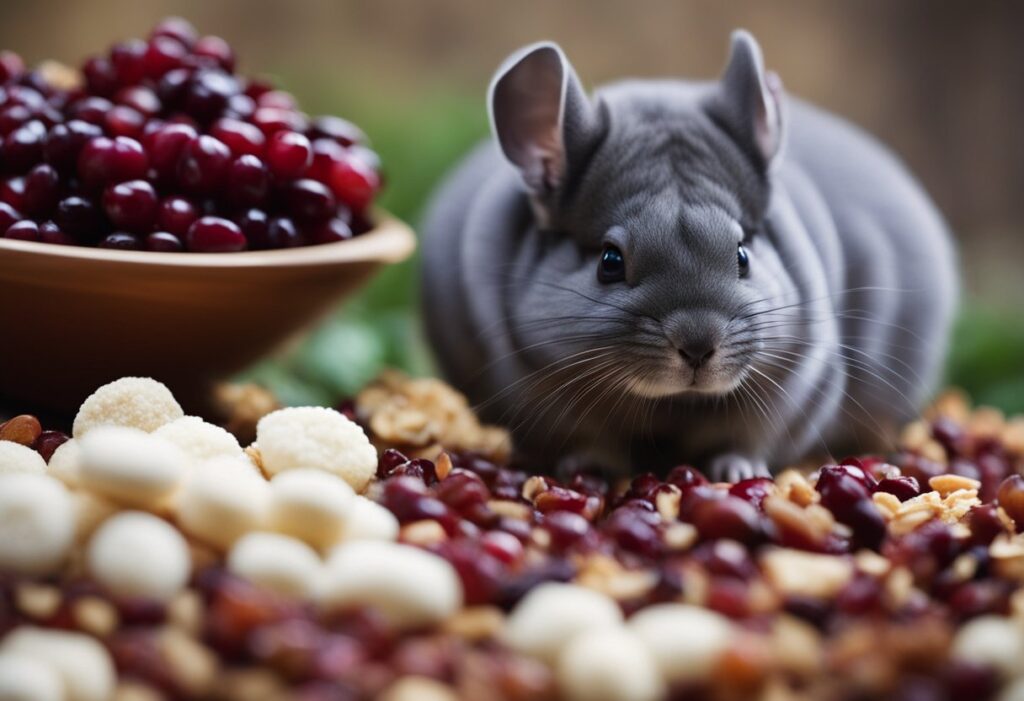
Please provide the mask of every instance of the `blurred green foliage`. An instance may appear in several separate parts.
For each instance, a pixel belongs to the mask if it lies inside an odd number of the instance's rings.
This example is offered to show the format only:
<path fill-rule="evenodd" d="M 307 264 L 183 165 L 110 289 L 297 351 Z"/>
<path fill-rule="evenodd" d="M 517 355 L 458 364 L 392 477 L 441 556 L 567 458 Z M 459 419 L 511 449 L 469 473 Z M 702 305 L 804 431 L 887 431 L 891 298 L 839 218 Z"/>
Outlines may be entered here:
<path fill-rule="evenodd" d="M 247 370 L 244 377 L 266 384 L 288 404 L 332 404 L 356 391 L 386 366 L 399 367 L 415 374 L 429 374 L 433 369 L 419 328 L 417 258 L 383 270 L 365 290 L 336 312 L 296 348 Z M 425 88 L 422 95 L 399 97 L 343 84 L 324 92 L 325 81 L 313 81 L 309 86 L 291 86 L 297 93 L 313 97 L 310 112 L 341 114 L 364 127 L 385 165 L 388 185 L 379 203 L 398 217 L 415 224 L 432 189 L 459 157 L 487 132 L 482 96 L 469 96 Z M 968 391 L 975 401 L 1000 407 L 1009 412 L 1024 412 L 1024 323 L 1018 313 L 966 304 L 957 326 L 945 380 Z"/>

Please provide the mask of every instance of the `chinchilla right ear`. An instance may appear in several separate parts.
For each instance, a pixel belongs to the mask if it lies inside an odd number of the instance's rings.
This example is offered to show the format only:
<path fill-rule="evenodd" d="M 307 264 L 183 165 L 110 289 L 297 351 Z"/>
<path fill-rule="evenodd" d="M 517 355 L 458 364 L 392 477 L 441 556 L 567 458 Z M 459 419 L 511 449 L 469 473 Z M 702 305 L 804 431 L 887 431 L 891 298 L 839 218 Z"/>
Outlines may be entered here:
<path fill-rule="evenodd" d="M 573 174 L 573 166 L 583 161 L 596 138 L 599 121 L 597 111 L 581 86 L 574 70 L 561 48 L 553 42 L 541 42 L 523 48 L 510 56 L 496 73 L 489 90 L 489 110 L 492 130 L 505 156 L 519 170 L 528 190 L 540 201 L 548 200 L 562 188 Z"/>

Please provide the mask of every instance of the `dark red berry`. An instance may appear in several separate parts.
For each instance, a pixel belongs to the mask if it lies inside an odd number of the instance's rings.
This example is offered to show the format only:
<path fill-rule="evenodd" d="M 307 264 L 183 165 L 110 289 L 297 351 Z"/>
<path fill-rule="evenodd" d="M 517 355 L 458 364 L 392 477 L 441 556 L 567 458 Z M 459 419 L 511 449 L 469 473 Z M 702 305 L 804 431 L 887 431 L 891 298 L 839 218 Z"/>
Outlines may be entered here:
<path fill-rule="evenodd" d="M 198 138 L 198 132 L 192 127 L 185 124 L 167 124 L 160 127 L 146 137 L 146 141 L 152 165 L 162 179 L 169 180 L 176 177 L 178 164 L 183 150 Z"/>
<path fill-rule="evenodd" d="M 83 241 L 98 239 L 102 233 L 103 217 L 91 200 L 78 196 L 72 196 L 59 201 L 55 217 L 55 221 L 62 230 Z"/>
<path fill-rule="evenodd" d="M 268 215 L 262 210 L 253 208 L 246 211 L 236 220 L 248 243 L 248 248 L 255 250 L 264 250 L 278 247 L 275 240 L 270 238 L 270 223 Z"/>
<path fill-rule="evenodd" d="M 91 188 L 100 189 L 110 184 L 144 177 L 149 166 L 147 155 L 138 141 L 128 137 L 121 136 L 115 138 L 99 137 L 92 139 L 82 148 L 78 161 L 78 174 L 84 184 Z"/>
<path fill-rule="evenodd" d="M 1024 477 L 1018 474 L 1013 474 L 1005 479 L 999 486 L 997 498 L 998 503 L 1017 525 L 1019 529 L 1024 528 Z"/>
<path fill-rule="evenodd" d="M 44 243 L 60 245 L 76 245 L 75 239 L 61 229 L 54 221 L 49 220 L 40 224 L 40 242 Z"/>
<path fill-rule="evenodd" d="M 150 118 L 160 112 L 162 106 L 159 99 L 153 90 L 144 86 L 133 86 L 124 88 L 119 91 L 115 97 L 115 101 L 119 104 L 133 109 L 145 117 Z"/>
<path fill-rule="evenodd" d="M 49 430 L 43 430 L 35 441 L 32 447 L 43 457 L 44 461 L 48 462 L 58 447 L 70 439 L 68 435 L 59 431 Z"/>
<path fill-rule="evenodd" d="M 173 196 L 165 199 L 160 203 L 157 213 L 157 225 L 159 229 L 170 233 L 179 238 L 184 237 L 193 223 L 198 219 L 199 215 L 194 205 L 188 200 L 182 197 Z"/>
<path fill-rule="evenodd" d="M 73 119 L 63 123 L 58 124 L 50 129 L 45 140 L 43 152 L 45 161 L 64 174 L 73 172 L 76 167 L 79 154 L 85 143 L 91 139 L 103 135 L 100 126 L 81 120 Z"/>
<path fill-rule="evenodd" d="M 99 247 L 108 249 L 131 250 L 139 250 L 141 246 L 139 239 L 134 235 L 123 232 L 115 232 L 103 238 L 99 243 Z"/>
<path fill-rule="evenodd" d="M 330 185 L 336 196 L 353 211 L 358 212 L 365 210 L 379 189 L 380 181 L 378 174 L 360 158 L 353 157 L 349 154 L 344 160 L 334 163 L 332 167 Z"/>
<path fill-rule="evenodd" d="M 16 173 L 23 173 L 42 160 L 44 141 L 46 137 L 46 128 L 40 120 L 32 120 L 19 127 L 6 136 L 0 150 L 0 159 L 6 170 Z"/>
<path fill-rule="evenodd" d="M 233 71 L 235 66 L 235 56 L 233 51 L 229 44 L 222 38 L 215 36 L 206 36 L 196 40 L 192 47 L 192 53 L 197 56 L 211 59 L 222 68 L 228 71 Z"/>
<path fill-rule="evenodd" d="M 902 476 L 887 478 L 881 480 L 875 485 L 874 492 L 884 492 L 892 494 L 898 498 L 902 502 L 917 496 L 921 493 L 920 487 L 918 482 L 914 477 Z"/>
<path fill-rule="evenodd" d="M 304 178 L 292 182 L 285 190 L 286 203 L 289 212 L 296 221 L 303 225 L 314 225 L 323 223 L 334 215 L 337 205 L 333 194 L 327 186 L 315 180 Z"/>
<path fill-rule="evenodd" d="M 239 92 L 238 83 L 232 76 L 218 69 L 202 69 L 195 72 L 184 88 L 182 106 L 187 113 L 202 124 L 208 123 L 218 118 L 228 105 L 230 98 Z"/>
<path fill-rule="evenodd" d="M 8 203 L 0 201 L 0 231 L 6 232 L 7 229 L 14 223 L 22 219 L 21 213 Z"/>
<path fill-rule="evenodd" d="M 11 225 L 6 231 L 4 235 L 5 238 L 32 242 L 39 241 L 40 235 L 39 226 L 36 222 L 29 220 L 22 220 Z"/>
<path fill-rule="evenodd" d="M 209 135 L 202 135 L 184 147 L 178 164 L 177 182 L 184 190 L 197 194 L 212 194 L 222 187 L 231 162 L 231 151 L 224 143 Z"/>
<path fill-rule="evenodd" d="M 133 180 L 111 186 L 104 192 L 103 203 L 106 214 L 115 227 L 131 232 L 144 233 L 151 229 L 156 219 L 158 203 L 157 195 L 152 185 L 143 180 Z"/>
<path fill-rule="evenodd" d="M 113 106 L 109 100 L 96 96 L 89 96 L 73 102 L 68 111 L 69 117 L 95 125 L 102 125 L 106 115 Z"/>
<path fill-rule="evenodd" d="M 774 481 L 768 478 L 750 478 L 736 483 L 730 487 L 729 493 L 733 496 L 740 498 L 750 503 L 760 509 L 763 499 L 774 491 Z"/>
<path fill-rule="evenodd" d="M 269 236 L 271 240 L 275 242 L 275 248 L 290 248 L 302 246 L 307 242 L 292 220 L 285 217 L 275 217 L 270 220 L 269 231 Z"/>
<path fill-rule="evenodd" d="M 312 132 L 314 137 L 324 137 L 332 140 L 343 146 L 347 146 L 365 142 L 365 135 L 359 127 L 345 119 L 334 116 L 321 116 L 312 121 Z"/>
<path fill-rule="evenodd" d="M 242 155 L 235 159 L 230 165 L 227 178 L 226 193 L 233 205 L 240 207 L 250 207 L 262 205 L 267 198 L 270 188 L 270 174 L 263 161 L 254 155 Z"/>
<path fill-rule="evenodd" d="M 764 532 L 763 522 L 756 508 L 749 501 L 733 496 L 728 496 L 724 498 L 701 502 L 692 512 L 691 521 L 702 539 L 709 540 L 726 538 L 750 545 L 756 543 L 762 539 Z"/>
<path fill-rule="evenodd" d="M 170 71 L 181 67 L 183 60 L 187 53 L 186 49 L 180 41 L 166 36 L 155 36 L 149 41 L 144 58 L 144 69 L 148 78 L 159 79 Z"/>
<path fill-rule="evenodd" d="M 145 121 L 144 115 L 133 108 L 125 105 L 116 105 L 106 115 L 103 123 L 106 133 L 112 136 L 127 136 L 136 139 L 141 137 Z"/>
<path fill-rule="evenodd" d="M 82 70 L 89 93 L 99 96 L 106 97 L 112 96 L 119 86 L 118 76 L 111 61 L 103 57 L 94 57 L 87 60 L 83 66 Z"/>
<path fill-rule="evenodd" d="M 156 232 L 148 235 L 145 240 L 145 249 L 149 251 L 168 252 L 181 252 L 184 247 L 180 238 L 169 232 Z"/>
<path fill-rule="evenodd" d="M 24 211 L 26 206 L 25 195 L 25 177 L 15 177 L 6 179 L 0 186 L 0 200 L 17 210 Z"/>
<path fill-rule="evenodd" d="M 4 50 L 0 52 L 0 83 L 5 83 L 20 76 L 24 72 L 25 66 L 23 61 L 19 55 L 11 51 Z"/>
<path fill-rule="evenodd" d="M 310 242 L 314 244 L 322 244 L 333 243 L 350 239 L 353 235 L 352 231 L 348 224 L 343 220 L 339 218 L 333 218 L 328 221 L 314 228 L 310 236 Z"/>
<path fill-rule="evenodd" d="M 308 127 L 307 119 L 300 113 L 286 109 L 267 107 L 257 107 L 252 116 L 252 123 L 261 129 L 267 137 L 281 131 L 305 132 Z"/>
<path fill-rule="evenodd" d="M 280 131 L 271 136 L 267 149 L 267 161 L 271 170 L 277 177 L 286 178 L 293 178 L 301 176 L 312 162 L 312 145 L 304 135 L 290 131 Z"/>
<path fill-rule="evenodd" d="M 282 90 L 269 90 L 256 97 L 256 104 L 260 107 L 265 107 L 276 108 L 295 111 L 299 108 L 297 102 L 292 94 Z"/>
<path fill-rule="evenodd" d="M 231 118 L 223 118 L 216 121 L 211 128 L 210 134 L 226 144 L 236 156 L 246 154 L 261 156 L 265 150 L 266 139 L 262 131 L 252 124 Z"/>
<path fill-rule="evenodd" d="M 143 41 L 136 38 L 114 45 L 110 52 L 110 62 L 113 67 L 118 83 L 122 86 L 130 86 L 139 83 L 146 75 L 145 55 L 149 46 Z"/>
<path fill-rule="evenodd" d="M 185 47 L 190 47 L 195 42 L 198 35 L 193 25 L 183 18 L 177 17 L 168 17 L 159 22 L 150 34 L 150 38 L 161 37 L 169 37 L 178 41 Z"/>
<path fill-rule="evenodd" d="M 60 185 L 58 173 L 51 165 L 41 164 L 35 167 L 25 176 L 24 185 L 23 208 L 25 213 L 37 218 L 51 213 L 58 201 Z"/>
<path fill-rule="evenodd" d="M 238 225 L 226 219 L 212 216 L 199 218 L 188 230 L 185 241 L 188 250 L 193 252 L 208 253 L 219 253 L 240 251 L 246 249 L 246 239 Z"/>

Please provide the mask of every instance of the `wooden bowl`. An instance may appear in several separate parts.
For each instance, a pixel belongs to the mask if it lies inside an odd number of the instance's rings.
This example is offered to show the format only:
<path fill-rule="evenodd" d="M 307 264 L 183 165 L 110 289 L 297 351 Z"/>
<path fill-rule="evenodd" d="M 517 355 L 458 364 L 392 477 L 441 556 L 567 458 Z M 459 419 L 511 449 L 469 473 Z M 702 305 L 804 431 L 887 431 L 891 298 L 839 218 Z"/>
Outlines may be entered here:
<path fill-rule="evenodd" d="M 234 374 L 316 320 L 364 284 L 381 265 L 405 260 L 415 248 L 415 234 L 399 220 L 381 215 L 377 228 L 348 241 L 294 249 L 217 254 L 140 252 L 64 246 L 0 239 L 0 396 L 5 404 L 61 413 L 72 411 L 98 386 L 119 377 L 131 375 L 151 376 L 167 383 L 184 402 L 198 408 L 212 381 Z"/>

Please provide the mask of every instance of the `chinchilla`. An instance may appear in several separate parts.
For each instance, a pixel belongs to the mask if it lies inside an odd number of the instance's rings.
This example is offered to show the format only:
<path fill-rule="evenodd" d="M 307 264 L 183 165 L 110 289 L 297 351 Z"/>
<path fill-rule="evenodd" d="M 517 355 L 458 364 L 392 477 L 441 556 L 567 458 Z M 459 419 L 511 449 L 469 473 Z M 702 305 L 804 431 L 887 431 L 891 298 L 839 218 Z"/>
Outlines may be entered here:
<path fill-rule="evenodd" d="M 545 460 L 595 459 L 617 469 L 655 469 L 685 461 L 696 462 L 721 480 L 761 474 L 809 455 L 884 449 L 932 391 L 943 361 L 958 293 L 955 253 L 946 225 L 930 199 L 897 158 L 871 136 L 831 114 L 784 94 L 778 75 L 765 71 L 759 46 L 749 32 L 736 31 L 725 70 L 717 81 L 627 80 L 586 94 L 563 51 L 555 43 L 534 44 L 512 55 L 497 72 L 488 94 L 493 139 L 465 158 L 436 193 L 423 225 L 423 303 L 428 334 L 445 375 L 475 402 L 487 419 L 510 425 L 520 449 Z"/>

